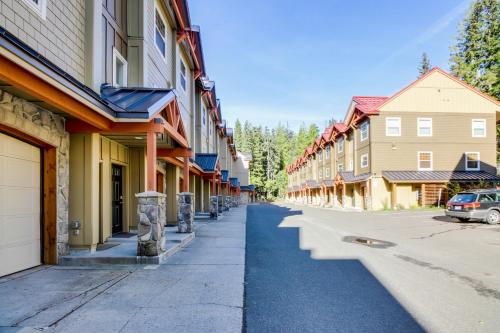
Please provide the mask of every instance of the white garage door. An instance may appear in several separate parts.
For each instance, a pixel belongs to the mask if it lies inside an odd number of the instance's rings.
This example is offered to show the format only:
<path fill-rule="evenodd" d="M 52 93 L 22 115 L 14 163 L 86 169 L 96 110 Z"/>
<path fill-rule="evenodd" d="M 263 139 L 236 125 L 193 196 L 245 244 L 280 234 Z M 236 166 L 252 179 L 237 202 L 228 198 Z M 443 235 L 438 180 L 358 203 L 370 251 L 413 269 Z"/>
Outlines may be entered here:
<path fill-rule="evenodd" d="M 40 219 L 40 149 L 36 147 L 6 135 L 0 133 L 0 276 L 2 276 L 41 264 Z"/>

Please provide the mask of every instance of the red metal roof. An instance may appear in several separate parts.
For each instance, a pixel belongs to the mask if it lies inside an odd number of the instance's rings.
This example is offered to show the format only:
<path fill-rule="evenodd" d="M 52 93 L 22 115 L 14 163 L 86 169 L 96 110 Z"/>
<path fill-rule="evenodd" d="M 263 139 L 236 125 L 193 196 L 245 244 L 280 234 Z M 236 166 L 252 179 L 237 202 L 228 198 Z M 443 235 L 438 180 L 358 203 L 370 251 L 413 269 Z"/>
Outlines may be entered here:
<path fill-rule="evenodd" d="M 387 100 L 389 99 L 389 97 L 375 96 L 355 96 L 354 95 L 353 100 L 356 104 L 356 108 L 363 112 L 364 113 L 377 113 L 378 109 L 378 105 L 379 106 Z"/>

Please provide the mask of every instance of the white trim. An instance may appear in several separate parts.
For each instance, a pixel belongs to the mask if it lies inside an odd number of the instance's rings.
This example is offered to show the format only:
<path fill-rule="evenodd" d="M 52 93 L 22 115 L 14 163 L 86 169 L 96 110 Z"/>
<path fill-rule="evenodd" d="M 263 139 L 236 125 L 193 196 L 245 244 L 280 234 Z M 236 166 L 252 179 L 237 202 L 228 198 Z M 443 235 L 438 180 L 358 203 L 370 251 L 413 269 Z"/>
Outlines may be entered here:
<path fill-rule="evenodd" d="M 368 153 L 367 153 L 360 155 L 360 167 L 363 168 L 367 168 L 369 165 L 369 158 Z M 366 163 L 364 166 L 363 160 L 366 156 Z"/>
<path fill-rule="evenodd" d="M 369 137 L 369 125 L 368 121 L 364 121 L 360 126 L 360 140 L 361 142 L 366 141 Z M 366 137 L 363 138 L 363 129 L 362 131 L 363 126 L 366 126 Z"/>
<path fill-rule="evenodd" d="M 486 137 L 486 119 L 472 119 L 471 121 L 471 125 L 472 137 L 478 138 L 482 138 Z M 484 134 L 482 135 L 475 135 L 474 132 L 474 128 L 475 130 L 474 124 L 475 122 L 479 122 L 483 123 L 484 127 Z"/>
<path fill-rule="evenodd" d="M 113 86 L 119 86 L 118 82 L 117 81 L 117 71 L 116 73 L 117 58 L 123 65 L 123 80 L 124 84 L 120 86 L 126 87 L 128 82 L 128 64 L 126 60 L 125 59 L 115 47 L 113 47 L 112 71 Z"/>
<path fill-rule="evenodd" d="M 390 136 L 397 137 L 401 136 L 401 131 L 402 133 L 401 126 L 401 117 L 387 117 L 385 118 L 386 136 Z M 398 125 L 399 133 L 397 134 L 389 134 L 388 128 L 389 130 L 388 122 L 393 120 L 398 121 Z"/>
<path fill-rule="evenodd" d="M 44 20 L 46 20 L 46 14 L 47 0 L 38 0 L 38 4 L 36 4 L 31 0 L 24 0 L 24 3 Z"/>
<path fill-rule="evenodd" d="M 432 137 L 433 135 L 433 122 L 432 118 L 417 118 L 417 136 L 420 137 Z M 421 129 L 427 127 L 421 127 L 420 125 L 420 121 L 430 121 L 430 134 L 424 134 L 420 132 Z"/>
<path fill-rule="evenodd" d="M 418 171 L 432 171 L 433 169 L 433 152 L 431 151 L 418 151 L 417 154 L 417 167 Z M 420 158 L 420 154 L 430 154 L 430 168 L 421 168 L 420 165 L 421 160 Z"/>
<path fill-rule="evenodd" d="M 154 23 L 153 36 L 153 40 L 155 47 L 160 54 L 162 58 L 166 61 L 167 55 L 167 25 L 168 27 L 167 22 L 162 11 L 155 2 L 154 5 Z M 156 32 L 157 28 L 156 21 L 156 12 L 158 12 L 163 23 L 165 28 L 165 34 L 163 38 L 165 45 L 165 52 L 163 55 L 162 52 L 156 43 Z"/>
<path fill-rule="evenodd" d="M 465 152 L 465 170 L 468 171 L 480 171 L 481 167 L 480 166 L 481 162 L 480 157 L 480 153 L 478 152 Z M 468 159 L 467 155 L 469 154 L 477 154 L 477 160 L 478 164 L 477 168 L 468 168 Z"/>

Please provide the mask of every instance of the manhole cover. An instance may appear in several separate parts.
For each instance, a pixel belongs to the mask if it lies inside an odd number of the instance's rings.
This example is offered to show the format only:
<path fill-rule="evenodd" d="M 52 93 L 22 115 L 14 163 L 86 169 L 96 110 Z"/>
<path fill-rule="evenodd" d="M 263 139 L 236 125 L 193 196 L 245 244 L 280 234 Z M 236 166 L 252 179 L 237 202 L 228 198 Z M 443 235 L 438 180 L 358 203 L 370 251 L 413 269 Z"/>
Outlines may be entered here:
<path fill-rule="evenodd" d="M 363 245 L 374 248 L 380 248 L 382 249 L 390 247 L 396 246 L 397 244 L 391 242 L 370 238 L 366 237 L 352 236 L 345 236 L 342 240 L 345 242 L 353 243 Z"/>

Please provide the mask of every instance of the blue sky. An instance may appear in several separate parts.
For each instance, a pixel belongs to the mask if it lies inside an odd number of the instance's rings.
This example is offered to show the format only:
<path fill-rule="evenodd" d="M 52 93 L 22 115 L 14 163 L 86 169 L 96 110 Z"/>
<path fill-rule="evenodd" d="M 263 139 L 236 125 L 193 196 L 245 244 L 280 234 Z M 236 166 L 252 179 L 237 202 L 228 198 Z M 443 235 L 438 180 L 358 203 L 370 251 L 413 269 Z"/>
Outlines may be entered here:
<path fill-rule="evenodd" d="M 433 65 L 449 70 L 449 47 L 454 43 L 458 25 L 465 15 L 472 0 L 388 0 L 368 1 L 323 0 L 305 1 L 283 0 L 189 0 L 192 23 L 201 26 L 203 45 L 208 74 L 216 82 L 217 94 L 221 100 L 223 116 L 232 126 L 237 118 L 270 127 L 275 126 L 278 122 L 287 123 L 291 129 L 297 129 L 302 122 L 308 125 L 313 122 L 323 129 L 328 119 L 342 119 L 353 95 L 373 95 L 389 96 L 415 79 L 417 75 L 417 68 L 422 52 L 427 52 Z"/>

